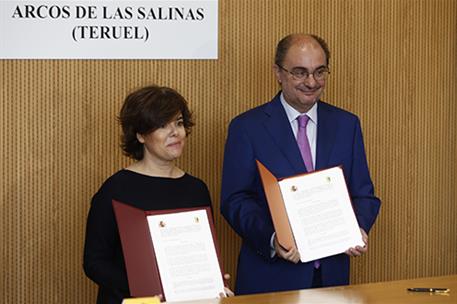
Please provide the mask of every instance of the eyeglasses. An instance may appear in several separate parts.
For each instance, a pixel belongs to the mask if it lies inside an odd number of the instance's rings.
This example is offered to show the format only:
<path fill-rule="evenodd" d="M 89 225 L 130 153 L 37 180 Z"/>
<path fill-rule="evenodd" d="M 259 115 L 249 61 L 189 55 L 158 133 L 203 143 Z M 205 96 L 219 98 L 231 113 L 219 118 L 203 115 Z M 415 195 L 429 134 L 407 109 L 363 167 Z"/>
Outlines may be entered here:
<path fill-rule="evenodd" d="M 325 80 L 330 73 L 329 68 L 325 66 L 317 68 L 317 69 L 310 73 L 307 69 L 299 67 L 293 68 L 291 72 L 280 65 L 277 64 L 281 69 L 287 72 L 293 76 L 296 80 L 303 80 L 308 79 L 308 77 L 312 74 L 315 81 L 321 81 Z"/>

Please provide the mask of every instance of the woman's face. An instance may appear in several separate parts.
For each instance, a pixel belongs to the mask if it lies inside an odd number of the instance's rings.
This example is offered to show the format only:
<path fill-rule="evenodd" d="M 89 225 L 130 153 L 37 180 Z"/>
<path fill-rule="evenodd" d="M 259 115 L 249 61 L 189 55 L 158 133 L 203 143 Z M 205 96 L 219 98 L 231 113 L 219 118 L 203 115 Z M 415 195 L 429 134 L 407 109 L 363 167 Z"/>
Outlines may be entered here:
<path fill-rule="evenodd" d="M 138 139 L 144 146 L 144 158 L 160 163 L 173 161 L 181 156 L 185 144 L 186 132 L 184 125 L 184 121 L 181 113 L 178 113 L 170 122 L 156 130 L 146 135 L 137 134 Z"/>

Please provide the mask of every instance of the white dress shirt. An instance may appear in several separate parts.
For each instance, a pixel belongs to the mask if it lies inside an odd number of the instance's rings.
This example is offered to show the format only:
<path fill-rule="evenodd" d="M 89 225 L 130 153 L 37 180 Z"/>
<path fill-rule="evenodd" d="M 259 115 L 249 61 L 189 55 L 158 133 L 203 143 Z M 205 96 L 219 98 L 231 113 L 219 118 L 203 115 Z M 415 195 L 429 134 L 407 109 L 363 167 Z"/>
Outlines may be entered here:
<path fill-rule="evenodd" d="M 307 112 L 305 114 L 310 118 L 308 122 L 306 130 L 309 143 L 311 151 L 313 166 L 315 169 L 316 155 L 317 128 L 318 117 L 317 116 L 317 111 L 318 103 L 316 102 L 311 109 Z M 303 115 L 304 113 L 300 113 L 286 102 L 282 93 L 281 92 L 280 99 L 282 105 L 283 105 L 291 127 L 294 134 L 295 138 L 297 138 L 298 128 L 298 119 L 297 121 L 298 116 Z"/>

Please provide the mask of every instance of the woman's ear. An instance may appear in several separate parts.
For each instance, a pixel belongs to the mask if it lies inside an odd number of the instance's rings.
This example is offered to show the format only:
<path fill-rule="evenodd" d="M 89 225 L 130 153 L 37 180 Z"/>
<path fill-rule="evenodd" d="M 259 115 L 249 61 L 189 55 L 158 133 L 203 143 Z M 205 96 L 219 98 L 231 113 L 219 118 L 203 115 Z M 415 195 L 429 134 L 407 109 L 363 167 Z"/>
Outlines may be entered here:
<path fill-rule="evenodd" d="M 138 133 L 136 133 L 137 140 L 141 143 L 144 144 L 145 140 L 143 136 L 144 135 L 142 135 Z"/>

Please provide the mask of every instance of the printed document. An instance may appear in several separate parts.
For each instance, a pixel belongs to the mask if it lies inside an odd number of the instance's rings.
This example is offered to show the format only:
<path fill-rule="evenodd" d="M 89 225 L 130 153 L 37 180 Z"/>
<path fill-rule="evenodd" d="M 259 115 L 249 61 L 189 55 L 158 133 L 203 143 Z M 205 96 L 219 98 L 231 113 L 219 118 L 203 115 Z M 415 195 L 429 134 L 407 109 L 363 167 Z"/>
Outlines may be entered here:
<path fill-rule="evenodd" d="M 219 294 L 224 292 L 224 285 L 216 251 L 207 215 L 205 210 L 182 212 L 147 216 L 148 223 L 161 279 L 164 294 L 167 302 L 215 298 L 219 297 Z"/>
<path fill-rule="evenodd" d="M 352 247 L 365 245 L 354 213 L 341 166 L 288 178 L 278 181 L 289 221 L 302 262 L 306 262 L 341 253 Z"/>

